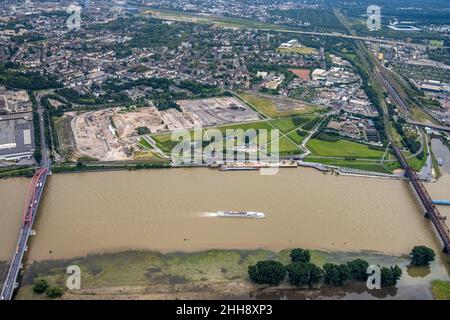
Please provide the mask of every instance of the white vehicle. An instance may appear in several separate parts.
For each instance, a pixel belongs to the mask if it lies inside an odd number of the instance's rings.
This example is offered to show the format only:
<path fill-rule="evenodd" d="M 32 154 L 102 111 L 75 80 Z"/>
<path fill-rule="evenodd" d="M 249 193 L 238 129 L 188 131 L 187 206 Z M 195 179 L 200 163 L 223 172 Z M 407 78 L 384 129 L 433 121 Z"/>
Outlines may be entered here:
<path fill-rule="evenodd" d="M 218 217 L 230 217 L 249 218 L 264 218 L 265 216 L 265 214 L 261 212 L 252 212 L 234 211 L 218 211 L 217 214 Z"/>

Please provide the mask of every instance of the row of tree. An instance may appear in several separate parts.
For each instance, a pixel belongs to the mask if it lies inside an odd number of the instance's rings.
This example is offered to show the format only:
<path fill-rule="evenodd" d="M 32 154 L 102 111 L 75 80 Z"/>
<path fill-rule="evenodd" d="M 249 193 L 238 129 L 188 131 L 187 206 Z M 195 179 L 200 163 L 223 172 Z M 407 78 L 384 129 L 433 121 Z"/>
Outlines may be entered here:
<path fill-rule="evenodd" d="M 38 109 L 36 98 L 32 92 L 28 92 L 30 99 L 32 103 L 33 126 L 34 138 L 35 146 L 34 157 L 36 161 L 36 162 L 40 163 L 42 159 L 42 155 L 41 148 L 42 150 L 41 134 L 40 129 L 41 131 L 40 125 Z"/>
<path fill-rule="evenodd" d="M 369 266 L 368 262 L 362 259 L 356 259 L 343 264 L 325 263 L 322 268 L 311 262 L 311 255 L 309 250 L 297 248 L 292 250 L 290 254 L 291 263 L 284 266 L 281 262 L 273 260 L 258 261 L 257 263 L 248 267 L 248 274 L 251 280 L 258 284 L 278 285 L 285 280 L 287 275 L 288 282 L 292 285 L 300 287 L 306 286 L 311 287 L 318 285 L 323 281 L 326 285 L 337 286 L 344 286 L 348 281 L 363 282 L 367 281 L 369 275 L 367 272 Z M 425 266 L 435 259 L 435 255 L 433 250 L 424 246 L 415 246 L 411 252 L 411 264 L 417 266 Z M 384 287 L 394 286 L 401 277 L 402 271 L 398 265 L 388 267 L 381 267 L 381 286 Z"/>
<path fill-rule="evenodd" d="M 291 263 L 285 266 L 281 262 L 272 260 L 260 261 L 253 265 L 249 266 L 248 271 L 249 276 L 252 281 L 259 284 L 279 285 L 287 276 L 289 284 L 300 287 L 307 286 L 312 287 L 319 284 L 322 280 L 326 285 L 341 286 L 345 284 L 349 281 L 367 281 L 368 276 L 367 271 L 369 264 L 366 260 L 356 259 L 343 264 L 327 263 L 320 267 L 311 262 L 311 256 L 309 251 L 299 248 L 294 250 L 290 253 Z M 387 267 L 381 267 L 381 282 L 382 286 L 394 286 L 400 278 L 402 273 L 401 269 L 397 265 L 389 268 Z"/>

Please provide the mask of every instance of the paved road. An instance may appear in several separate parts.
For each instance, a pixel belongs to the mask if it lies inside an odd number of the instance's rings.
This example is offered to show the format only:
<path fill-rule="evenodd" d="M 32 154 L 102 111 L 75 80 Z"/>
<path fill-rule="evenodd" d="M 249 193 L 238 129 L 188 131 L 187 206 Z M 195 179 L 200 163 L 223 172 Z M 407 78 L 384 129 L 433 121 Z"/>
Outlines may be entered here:
<path fill-rule="evenodd" d="M 439 47 L 430 45 L 415 43 L 408 43 L 400 41 L 392 40 L 382 39 L 371 37 L 365 37 L 361 36 L 344 34 L 340 33 L 315 32 L 302 31 L 281 29 L 280 29 L 256 29 L 262 31 L 271 31 L 287 33 L 291 33 L 309 35 L 313 35 L 322 36 L 342 38 L 358 40 L 370 42 L 381 43 L 395 45 L 399 45 L 412 47 L 419 48 L 450 48 L 445 46 Z"/>
<path fill-rule="evenodd" d="M 293 30 L 278 28 L 259 28 L 244 26 L 240 27 L 244 29 L 261 31 L 270 32 L 277 32 L 298 34 L 307 35 L 313 35 L 331 37 L 344 38 L 364 41 L 397 45 L 407 46 L 417 48 L 450 48 L 445 46 L 435 46 L 417 43 L 408 43 L 401 41 L 392 40 L 369 37 L 359 36 L 353 33 L 352 35 L 333 32 L 317 32 L 309 31 Z M 223 18 L 223 17 L 211 15 L 209 16 L 192 13 L 191 14 L 183 12 L 183 14 L 192 17 L 197 17 L 201 19 L 206 19 L 210 18 L 211 22 L 214 22 L 213 18 Z M 164 20 L 178 20 L 175 18 L 173 18 L 162 15 L 161 16 L 153 15 L 154 18 Z M 155 12 L 153 13 L 158 13 L 158 10 L 151 10 Z M 237 24 L 236 27 L 239 27 Z"/>
<path fill-rule="evenodd" d="M 10 265 L 9 270 L 0 295 L 0 300 L 10 300 L 12 297 L 16 286 L 17 280 L 22 264 L 23 257 L 28 248 L 27 243 L 32 230 L 32 228 L 39 205 L 48 173 L 48 167 L 43 167 L 37 171 L 30 184 L 29 191 L 25 208 L 23 224 L 19 234 L 17 245 Z"/>
<path fill-rule="evenodd" d="M 23 256 L 27 250 L 27 244 L 35 218 L 48 174 L 49 174 L 51 165 L 49 159 L 49 155 L 45 137 L 44 114 L 43 108 L 40 102 L 40 98 L 39 94 L 36 98 L 37 102 L 40 125 L 40 130 L 42 149 L 42 166 L 36 173 L 30 183 L 24 213 L 24 218 L 22 226 L 14 255 L 13 256 L 5 282 L 0 296 L 0 300 L 9 300 L 12 298 L 16 285 L 18 275 L 22 265 Z"/>
<path fill-rule="evenodd" d="M 419 126 L 432 128 L 435 129 L 446 131 L 450 132 L 450 127 L 446 126 L 433 124 L 429 123 L 425 123 L 416 121 L 408 121 L 408 123 Z"/>

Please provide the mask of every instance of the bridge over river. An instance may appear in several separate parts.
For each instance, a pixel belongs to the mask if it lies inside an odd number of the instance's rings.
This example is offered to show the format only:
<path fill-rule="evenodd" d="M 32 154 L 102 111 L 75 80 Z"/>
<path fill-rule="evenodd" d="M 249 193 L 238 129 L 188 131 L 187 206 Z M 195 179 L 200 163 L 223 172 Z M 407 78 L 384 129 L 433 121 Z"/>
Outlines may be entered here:
<path fill-rule="evenodd" d="M 443 244 L 443 249 L 445 253 L 450 253 L 450 230 L 446 223 L 446 219 L 441 214 L 437 208 L 422 182 L 419 177 L 417 173 L 408 163 L 398 147 L 393 143 L 393 149 L 402 167 L 405 171 L 405 176 L 409 178 L 412 185 L 421 203 L 425 209 L 425 217 L 430 218 Z"/>
<path fill-rule="evenodd" d="M 10 300 L 12 297 L 15 289 L 18 285 L 17 280 L 20 270 L 22 267 L 22 262 L 24 255 L 28 248 L 27 243 L 32 232 L 32 228 L 38 209 L 47 178 L 50 171 L 50 164 L 46 164 L 48 165 L 37 170 L 30 183 L 24 209 L 24 212 L 22 226 L 20 230 L 17 245 L 9 267 L 9 269 L 0 296 L 0 300 Z"/>

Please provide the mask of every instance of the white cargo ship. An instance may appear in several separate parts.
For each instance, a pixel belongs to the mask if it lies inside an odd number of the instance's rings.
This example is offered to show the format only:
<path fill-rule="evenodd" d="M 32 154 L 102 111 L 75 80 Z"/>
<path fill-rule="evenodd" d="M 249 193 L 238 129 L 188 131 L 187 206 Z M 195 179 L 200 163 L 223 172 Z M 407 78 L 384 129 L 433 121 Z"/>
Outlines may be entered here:
<path fill-rule="evenodd" d="M 217 214 L 218 217 L 231 217 L 250 218 L 264 218 L 265 216 L 265 214 L 261 212 L 254 212 L 236 211 L 218 211 Z"/>

